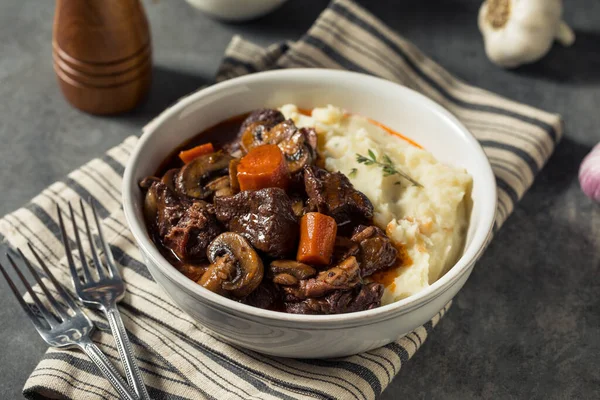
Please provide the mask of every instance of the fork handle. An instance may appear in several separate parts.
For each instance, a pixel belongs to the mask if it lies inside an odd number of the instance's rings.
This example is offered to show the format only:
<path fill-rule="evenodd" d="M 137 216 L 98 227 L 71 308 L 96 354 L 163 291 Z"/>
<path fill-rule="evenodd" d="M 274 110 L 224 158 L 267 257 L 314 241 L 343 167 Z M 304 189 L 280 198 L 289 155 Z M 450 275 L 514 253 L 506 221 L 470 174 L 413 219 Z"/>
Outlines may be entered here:
<path fill-rule="evenodd" d="M 150 400 L 149 396 L 138 366 L 136 362 L 132 347 L 122 320 L 120 313 L 116 305 L 112 305 L 104 310 L 113 334 L 122 363 L 128 383 L 131 385 L 141 400 Z"/>
<path fill-rule="evenodd" d="M 86 339 L 82 339 L 79 345 L 92 361 L 100 370 L 105 377 L 115 389 L 122 399 L 131 400 L 139 400 L 136 394 L 132 392 L 128 385 L 124 382 L 119 373 L 113 365 L 97 346 L 88 338 Z"/>

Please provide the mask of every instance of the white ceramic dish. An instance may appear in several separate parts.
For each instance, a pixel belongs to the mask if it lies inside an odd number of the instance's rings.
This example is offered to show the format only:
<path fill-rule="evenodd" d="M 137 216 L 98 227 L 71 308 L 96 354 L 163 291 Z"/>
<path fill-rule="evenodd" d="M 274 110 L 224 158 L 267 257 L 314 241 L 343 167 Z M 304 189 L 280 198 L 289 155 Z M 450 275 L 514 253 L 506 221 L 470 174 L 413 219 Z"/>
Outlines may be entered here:
<path fill-rule="evenodd" d="M 308 358 L 336 357 L 354 354 L 384 345 L 411 331 L 433 317 L 463 286 L 489 239 L 493 225 L 496 203 L 495 179 L 488 161 L 479 144 L 460 122 L 447 111 L 429 99 L 405 87 L 371 76 L 343 71 L 312 69 L 292 69 L 258 73 L 217 84 L 189 96 L 161 114 L 142 136 L 126 168 L 123 185 L 123 200 L 125 215 L 148 268 L 155 279 L 182 309 L 225 340 L 249 349 L 277 356 Z M 148 235 L 142 216 L 142 194 L 137 185 L 143 177 L 154 174 L 159 164 L 176 146 L 209 127 L 228 118 L 262 107 L 276 107 L 286 103 L 294 103 L 303 108 L 333 104 L 374 119 L 401 132 L 418 142 L 442 161 L 466 168 L 473 177 L 472 208 L 466 246 L 463 254 L 454 267 L 427 289 L 393 304 L 362 312 L 326 316 L 294 315 L 251 307 L 228 299 L 204 289 L 178 272 L 159 252 Z"/>
<path fill-rule="evenodd" d="M 287 0 L 187 0 L 188 3 L 199 10 L 211 16 L 225 21 L 238 22 L 254 19 L 263 16 L 281 6 Z"/>

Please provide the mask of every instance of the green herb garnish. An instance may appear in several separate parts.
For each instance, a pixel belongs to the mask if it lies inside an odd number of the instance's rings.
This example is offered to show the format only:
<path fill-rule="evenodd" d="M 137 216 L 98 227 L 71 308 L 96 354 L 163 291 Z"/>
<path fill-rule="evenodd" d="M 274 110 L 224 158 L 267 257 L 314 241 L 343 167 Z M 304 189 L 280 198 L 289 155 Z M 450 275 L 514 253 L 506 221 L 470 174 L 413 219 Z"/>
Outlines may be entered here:
<path fill-rule="evenodd" d="M 356 177 L 357 173 L 357 169 L 356 168 L 352 168 L 349 174 L 349 176 L 353 178 Z"/>
<path fill-rule="evenodd" d="M 391 176 L 396 174 L 409 181 L 414 185 L 418 187 L 423 187 L 421 184 L 412 178 L 407 174 L 399 169 L 394 165 L 392 160 L 385 154 L 382 155 L 383 162 L 378 161 L 376 156 L 370 148 L 368 151 L 368 157 L 362 155 L 357 153 L 356 158 L 357 162 L 362 164 L 369 165 L 376 165 L 381 167 L 384 174 L 384 176 Z M 397 181 L 396 184 L 400 184 Z"/>

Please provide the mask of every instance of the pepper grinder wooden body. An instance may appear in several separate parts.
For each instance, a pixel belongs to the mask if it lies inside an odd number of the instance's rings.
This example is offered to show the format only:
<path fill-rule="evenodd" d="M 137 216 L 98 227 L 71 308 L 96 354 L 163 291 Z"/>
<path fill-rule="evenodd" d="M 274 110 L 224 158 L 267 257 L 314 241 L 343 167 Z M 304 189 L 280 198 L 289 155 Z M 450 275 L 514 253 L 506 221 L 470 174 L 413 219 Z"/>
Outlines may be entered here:
<path fill-rule="evenodd" d="M 53 31 L 53 63 L 60 87 L 67 101 L 78 109 L 94 114 L 114 114 L 128 111 L 137 105 L 147 93 L 151 82 L 152 62 L 151 40 L 148 23 L 140 0 L 56 0 L 56 4 Z"/>

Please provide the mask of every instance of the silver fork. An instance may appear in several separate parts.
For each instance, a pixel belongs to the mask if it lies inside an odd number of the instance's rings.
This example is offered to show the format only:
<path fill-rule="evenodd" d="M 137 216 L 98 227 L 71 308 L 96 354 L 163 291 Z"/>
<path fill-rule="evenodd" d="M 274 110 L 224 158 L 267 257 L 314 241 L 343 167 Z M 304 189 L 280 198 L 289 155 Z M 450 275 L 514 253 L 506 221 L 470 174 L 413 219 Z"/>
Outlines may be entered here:
<path fill-rule="evenodd" d="M 45 295 L 53 310 L 53 313 L 42 302 L 20 270 L 12 257 L 8 254 L 6 255 L 10 263 L 30 295 L 39 313 L 37 313 L 25 302 L 16 286 L 2 265 L 0 263 L 0 270 L 23 309 L 32 321 L 39 334 L 50 346 L 59 348 L 78 347 L 88 356 L 112 385 L 122 399 L 134 400 L 138 398 L 123 380 L 113 365 L 93 342 L 90 338 L 94 328 L 93 323 L 76 303 L 70 295 L 60 284 L 49 270 L 44 262 L 32 246 L 28 243 L 29 248 L 55 289 L 59 300 L 51 294 L 35 269 L 21 251 L 17 250 L 24 263 Z"/>
<path fill-rule="evenodd" d="M 101 249 L 105 256 L 106 266 L 103 265 L 96 250 L 83 202 L 80 198 L 80 204 L 82 216 L 85 226 L 93 263 L 98 277 L 96 281 L 92 275 L 80 238 L 72 207 L 69 202 L 69 211 L 83 272 L 84 284 L 79 278 L 68 241 L 60 207 L 57 205 L 59 220 L 64 246 L 74 285 L 77 295 L 84 305 L 99 309 L 105 314 L 114 337 L 126 376 L 128 382 L 142 400 L 150 399 L 145 386 L 135 359 L 133 351 L 119 312 L 116 303 L 123 298 L 125 291 L 125 286 L 115 262 L 111 251 L 105 241 L 93 201 L 89 201 L 91 205 L 100 243 Z"/>

